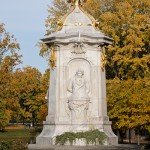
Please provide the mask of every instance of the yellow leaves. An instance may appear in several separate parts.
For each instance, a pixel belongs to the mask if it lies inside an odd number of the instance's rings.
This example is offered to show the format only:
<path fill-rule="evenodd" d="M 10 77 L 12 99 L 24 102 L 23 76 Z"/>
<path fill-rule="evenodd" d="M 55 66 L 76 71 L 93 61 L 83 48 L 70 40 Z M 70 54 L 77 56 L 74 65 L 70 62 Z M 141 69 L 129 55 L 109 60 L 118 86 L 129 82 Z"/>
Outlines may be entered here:
<path fill-rule="evenodd" d="M 12 86 L 11 92 L 16 99 L 16 101 L 21 107 L 24 111 L 22 115 L 26 118 L 31 118 L 34 111 L 34 114 L 38 114 L 38 113 L 40 110 L 41 106 L 45 105 L 46 103 L 45 97 L 47 90 L 48 86 L 49 74 L 49 70 L 46 70 L 46 73 L 42 76 L 40 72 L 35 68 L 27 67 L 26 67 L 22 69 L 24 70 L 18 69 L 17 69 L 15 73 L 13 75 L 13 79 L 11 83 L 11 88 Z M 18 102 L 19 99 L 19 104 Z"/>
<path fill-rule="evenodd" d="M 0 23 L 0 66 L 3 60 L 3 58 L 7 52 L 7 55 L 13 55 L 18 48 L 18 50 L 20 49 L 19 44 L 14 37 L 15 36 L 10 35 L 7 31 L 6 33 L 5 26 L 3 23 Z"/>
<path fill-rule="evenodd" d="M 48 113 L 48 110 L 47 105 L 43 105 L 40 107 L 40 111 L 38 112 L 38 116 L 37 116 L 40 122 L 43 122 L 43 120 L 46 120 L 46 117 Z"/>
<path fill-rule="evenodd" d="M 2 98 L 0 98 L 0 130 L 4 128 L 6 126 L 10 119 L 11 113 L 12 112 L 6 109 L 6 104 L 4 103 Z"/>
<path fill-rule="evenodd" d="M 53 6 L 49 6 L 48 10 L 49 14 L 46 20 L 46 26 L 47 28 L 46 33 L 47 31 L 46 35 L 48 35 L 53 32 L 56 31 L 57 27 L 57 23 L 56 22 L 57 20 L 62 18 L 62 16 L 66 14 L 68 10 L 69 6 L 67 4 L 65 0 L 53 0 L 52 5 L 53 3 Z"/>
<path fill-rule="evenodd" d="M 47 45 L 41 42 L 38 42 L 37 46 L 40 48 L 40 52 L 39 55 L 43 57 L 45 56 L 49 56 L 49 53 L 50 51 Z"/>
<path fill-rule="evenodd" d="M 146 79 L 133 80 L 121 81 L 117 79 L 107 81 L 107 92 L 108 108 L 109 112 L 108 113 L 111 119 L 114 120 L 115 120 L 115 127 L 118 128 L 134 128 L 138 126 L 145 126 L 150 123 L 150 114 L 149 116 L 150 110 L 149 104 L 150 102 L 150 98 L 149 100 L 150 93 L 149 78 L 144 78 Z"/>
<path fill-rule="evenodd" d="M 134 78 L 142 77 L 146 75 L 148 68 L 149 61 L 148 60 L 142 63 L 142 65 L 139 64 L 144 57 L 149 55 L 149 44 L 150 39 L 149 37 L 150 33 L 148 29 L 149 25 L 150 7 L 150 3 L 146 1 L 137 0 L 127 1 L 129 0 L 118 1 L 116 0 L 112 2 L 113 3 L 107 5 L 106 13 L 100 14 L 100 29 L 104 31 L 107 35 L 111 36 L 114 40 L 113 45 L 114 49 L 112 48 L 107 50 L 108 59 L 110 63 L 107 65 L 115 72 L 109 71 L 111 72 L 121 79 Z M 140 70 L 139 72 L 136 70 Z"/>
<path fill-rule="evenodd" d="M 23 117 L 27 118 L 31 118 L 32 116 L 33 115 L 29 112 L 25 112 L 25 116 Z"/>

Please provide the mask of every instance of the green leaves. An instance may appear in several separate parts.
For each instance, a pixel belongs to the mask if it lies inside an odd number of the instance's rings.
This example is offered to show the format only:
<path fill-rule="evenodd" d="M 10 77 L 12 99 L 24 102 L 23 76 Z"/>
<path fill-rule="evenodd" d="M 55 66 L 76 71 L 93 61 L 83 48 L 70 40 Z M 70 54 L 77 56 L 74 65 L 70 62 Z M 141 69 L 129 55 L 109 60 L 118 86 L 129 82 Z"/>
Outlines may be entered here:
<path fill-rule="evenodd" d="M 97 129 L 95 130 L 94 130 L 83 132 L 79 132 L 75 133 L 71 132 L 67 132 L 61 135 L 57 136 L 56 137 L 56 144 L 64 145 L 66 142 L 70 142 L 71 146 L 75 140 L 76 142 L 76 139 L 85 139 L 87 145 L 93 143 L 91 144 L 95 144 L 96 146 L 96 144 L 103 145 L 104 139 L 105 141 L 106 135 L 105 136 L 104 132 L 101 132 Z"/>

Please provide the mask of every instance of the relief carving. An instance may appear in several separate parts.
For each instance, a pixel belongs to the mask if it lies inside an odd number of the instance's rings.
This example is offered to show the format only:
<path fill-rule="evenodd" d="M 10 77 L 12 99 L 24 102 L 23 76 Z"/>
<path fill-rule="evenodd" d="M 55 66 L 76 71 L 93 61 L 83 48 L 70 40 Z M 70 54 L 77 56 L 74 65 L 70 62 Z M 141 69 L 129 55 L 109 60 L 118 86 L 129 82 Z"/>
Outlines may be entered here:
<path fill-rule="evenodd" d="M 79 32 L 78 39 L 75 43 L 73 47 L 73 51 L 70 53 L 79 54 L 83 54 L 87 52 L 84 50 L 84 44 L 81 39 L 81 34 L 79 30 Z"/>
<path fill-rule="evenodd" d="M 84 47 L 83 43 L 75 43 L 73 48 L 74 48 L 72 52 L 72 53 L 77 54 L 81 54 L 86 53 L 84 49 L 82 48 Z"/>
<path fill-rule="evenodd" d="M 84 72 L 82 69 L 78 69 L 76 72 L 75 76 L 72 80 L 71 78 L 68 88 L 68 90 L 71 94 L 72 93 L 70 97 L 69 98 L 69 108 L 71 112 L 71 120 L 77 122 L 75 121 L 79 122 L 78 121 L 82 122 L 87 120 L 87 112 L 89 108 L 90 99 L 88 95 L 88 94 L 90 91 L 89 82 L 85 79 Z"/>

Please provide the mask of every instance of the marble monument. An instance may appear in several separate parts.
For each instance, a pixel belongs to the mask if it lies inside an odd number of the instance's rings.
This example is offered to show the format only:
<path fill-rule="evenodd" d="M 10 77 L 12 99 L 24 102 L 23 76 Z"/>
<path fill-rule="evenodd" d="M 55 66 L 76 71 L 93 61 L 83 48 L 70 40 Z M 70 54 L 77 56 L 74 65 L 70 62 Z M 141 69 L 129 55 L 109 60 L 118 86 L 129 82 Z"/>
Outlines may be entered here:
<path fill-rule="evenodd" d="M 36 145 L 29 145 L 29 149 L 35 149 L 39 145 L 43 145 L 49 147 L 49 145 L 55 145 L 55 137 L 64 133 L 65 132 L 72 132 L 85 131 L 97 129 L 105 133 L 107 137 L 105 144 L 108 145 L 118 145 L 118 138 L 113 132 L 111 128 L 111 123 L 107 114 L 106 89 L 105 64 L 105 46 L 111 44 L 113 40 L 97 29 L 98 22 L 91 16 L 83 10 L 82 5 L 84 5 L 85 0 L 68 0 L 72 6 L 71 10 L 62 20 L 58 21 L 58 31 L 54 33 L 49 36 L 42 39 L 43 42 L 48 46 L 51 51 L 50 56 L 51 67 L 50 74 L 50 82 L 47 99 L 48 99 L 48 115 L 45 122 L 43 124 L 43 130 L 41 134 L 36 138 Z"/>

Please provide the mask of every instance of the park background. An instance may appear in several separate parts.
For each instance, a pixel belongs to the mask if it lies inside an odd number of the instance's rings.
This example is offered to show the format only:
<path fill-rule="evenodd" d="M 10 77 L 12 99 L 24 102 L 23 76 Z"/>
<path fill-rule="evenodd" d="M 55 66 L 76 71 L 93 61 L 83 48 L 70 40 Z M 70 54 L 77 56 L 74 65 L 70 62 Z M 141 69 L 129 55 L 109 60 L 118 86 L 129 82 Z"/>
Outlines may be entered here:
<path fill-rule="evenodd" d="M 26 147 L 29 142 L 33 142 L 34 138 L 40 131 L 40 126 L 45 119 L 47 112 L 47 101 L 44 99 L 48 89 L 50 72 L 49 65 L 49 50 L 46 45 L 40 42 L 40 38 L 44 38 L 44 35 L 48 35 L 57 30 L 57 21 L 62 18 L 63 15 L 67 13 L 71 6 L 64 0 L 42 1 L 29 1 L 29 0 L 21 2 L 18 0 L 11 2 L 1 0 L 1 7 L 0 40 L 0 131 L 0 141 L 1 145 L 10 146 L 18 145 L 18 138 L 14 137 L 20 137 L 20 147 Z M 112 37 L 114 40 L 113 45 L 106 47 L 106 54 L 104 58 L 105 61 L 107 84 L 107 92 L 108 114 L 113 124 L 112 125 L 114 131 L 119 137 L 119 142 L 127 142 L 131 143 L 147 142 L 149 136 L 150 128 L 150 50 L 150 0 L 88 0 L 83 7 L 90 14 L 99 22 L 98 27 L 101 30 L 108 36 Z"/>

